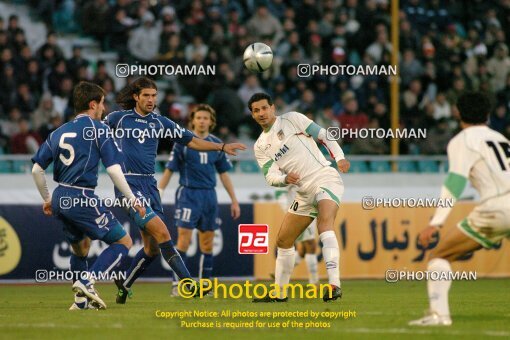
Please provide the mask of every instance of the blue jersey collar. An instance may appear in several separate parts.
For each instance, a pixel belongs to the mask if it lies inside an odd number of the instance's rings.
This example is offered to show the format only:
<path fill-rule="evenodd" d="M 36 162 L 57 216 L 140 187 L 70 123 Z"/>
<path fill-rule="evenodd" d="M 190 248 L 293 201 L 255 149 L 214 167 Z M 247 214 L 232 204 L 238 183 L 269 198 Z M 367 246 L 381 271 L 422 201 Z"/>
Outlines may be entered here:
<path fill-rule="evenodd" d="M 146 115 L 145 116 L 141 114 L 136 111 L 136 108 L 133 108 L 133 111 L 134 113 L 142 118 L 147 118 L 153 113 L 151 112 L 150 112 Z"/>

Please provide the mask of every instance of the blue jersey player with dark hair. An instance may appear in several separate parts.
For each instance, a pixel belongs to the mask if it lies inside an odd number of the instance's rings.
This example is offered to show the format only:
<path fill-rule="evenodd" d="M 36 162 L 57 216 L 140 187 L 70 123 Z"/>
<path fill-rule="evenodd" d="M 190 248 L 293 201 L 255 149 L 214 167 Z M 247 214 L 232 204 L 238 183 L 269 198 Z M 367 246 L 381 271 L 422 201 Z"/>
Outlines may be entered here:
<path fill-rule="evenodd" d="M 145 208 L 141 207 L 128 185 L 120 167 L 121 155 L 109 133 L 110 129 L 99 121 L 104 110 L 104 90 L 93 83 L 82 82 L 75 87 L 73 95 L 76 117 L 53 132 L 51 134 L 32 159 L 34 164 L 32 170 L 33 178 L 44 201 L 43 208 L 44 215 L 53 215 L 63 222 L 65 237 L 70 244 L 73 252 L 71 256 L 71 271 L 89 272 L 90 276 L 80 275 L 73 285 L 73 289 L 76 293 L 75 302 L 70 309 L 86 309 L 89 301 L 91 306 L 98 308 L 106 308 L 106 304 L 99 296 L 93 286 L 94 282 L 93 277 L 101 276 L 119 266 L 132 244 L 132 240 L 112 213 L 103 205 L 101 199 L 93 192 L 97 185 L 99 160 L 101 160 L 116 187 L 120 189 L 132 205 L 131 210 L 136 209 L 137 214 L 145 215 Z M 101 240 L 110 245 L 96 260 L 92 267 L 88 270 L 87 258 L 91 239 Z M 44 171 L 53 162 L 53 178 L 59 184 L 51 196 L 47 186 Z"/>
<path fill-rule="evenodd" d="M 157 86 L 152 80 L 146 77 L 140 77 L 121 90 L 117 98 L 117 102 L 124 110 L 110 113 L 104 121 L 114 130 L 115 139 L 126 157 L 123 164 L 126 179 L 136 196 L 151 201 L 144 218 L 135 212 L 130 212 L 130 216 L 140 229 L 144 247 L 135 256 L 128 271 L 126 280 L 116 282 L 118 288 L 117 303 L 123 304 L 130 295 L 130 287 L 160 253 L 180 280 L 191 277 L 181 257 L 174 246 L 167 227 L 163 221 L 163 211 L 156 181 L 154 177 L 158 143 L 160 138 L 169 138 L 179 144 L 185 145 L 189 148 L 202 151 L 221 151 L 235 156 L 237 150 L 243 150 L 247 148 L 243 145 L 238 143 L 225 144 L 209 142 L 196 137 L 189 131 L 181 127 L 169 119 L 153 112 L 157 98 Z M 198 295 L 199 292 L 196 285 L 192 287 Z M 118 197 L 123 194 L 117 191 Z"/>
<path fill-rule="evenodd" d="M 190 244 L 193 229 L 197 228 L 199 232 L 199 245 L 201 253 L 199 265 L 199 278 L 210 279 L 213 268 L 213 246 L 214 232 L 219 227 L 217 218 L 218 212 L 218 203 L 215 189 L 216 183 L 216 173 L 218 173 L 221 180 L 231 199 L 231 215 L 236 220 L 240 215 L 240 208 L 229 176 L 227 171 L 231 169 L 232 165 L 224 153 L 218 151 L 200 152 L 179 144 L 175 144 L 159 184 L 159 190 L 163 198 L 163 192 L 171 178 L 173 172 L 179 172 L 180 176 L 179 181 L 180 185 L 176 192 L 175 223 L 178 229 L 177 249 L 184 260 Z M 216 115 L 213 108 L 205 104 L 199 104 L 191 113 L 189 119 L 191 128 L 195 135 L 205 140 L 221 143 L 221 140 L 210 133 L 214 128 L 216 121 Z"/>

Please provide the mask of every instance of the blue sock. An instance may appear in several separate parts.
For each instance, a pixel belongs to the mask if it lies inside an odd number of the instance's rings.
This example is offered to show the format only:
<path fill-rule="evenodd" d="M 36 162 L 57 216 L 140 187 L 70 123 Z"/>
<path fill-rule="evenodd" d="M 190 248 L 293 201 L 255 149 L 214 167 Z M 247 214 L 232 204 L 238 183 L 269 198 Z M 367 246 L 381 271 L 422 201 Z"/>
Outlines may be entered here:
<path fill-rule="evenodd" d="M 170 266 L 179 280 L 186 278 L 191 278 L 190 274 L 183 261 L 181 257 L 175 248 L 172 241 L 170 240 L 159 244 L 160 250 L 162 255 L 165 260 Z"/>
<path fill-rule="evenodd" d="M 176 248 L 175 248 L 177 252 L 178 252 L 181 257 L 183 262 L 187 269 L 188 264 L 187 262 L 188 258 L 186 254 L 186 252 L 184 252 Z M 171 276 L 173 280 L 173 281 L 177 283 L 179 280 L 179 279 L 176 273 L 172 269 L 172 273 Z"/>
<path fill-rule="evenodd" d="M 104 273 L 109 272 L 116 269 L 115 267 L 121 263 L 122 259 L 126 257 L 128 253 L 128 249 L 125 245 L 119 244 L 112 244 L 105 250 L 104 250 L 94 263 L 89 272 L 94 274 L 97 278 L 99 273 Z M 89 284 L 89 280 L 81 279 L 82 283 Z"/>
<path fill-rule="evenodd" d="M 80 278 L 79 274 L 74 274 L 74 272 L 84 272 L 88 271 L 88 265 L 87 256 L 83 257 L 78 256 L 74 254 L 71 254 L 70 261 L 70 269 L 73 273 L 73 283 Z"/>
<path fill-rule="evenodd" d="M 211 277 L 213 268 L 213 257 L 212 253 L 206 254 L 208 253 L 202 253 L 200 258 L 199 267 L 199 277 L 202 279 L 208 279 Z"/>
<path fill-rule="evenodd" d="M 150 265 L 157 256 L 152 257 L 147 255 L 143 247 L 135 256 L 132 261 L 130 267 L 126 273 L 126 279 L 123 284 L 126 288 L 130 288 L 135 281 Z"/>

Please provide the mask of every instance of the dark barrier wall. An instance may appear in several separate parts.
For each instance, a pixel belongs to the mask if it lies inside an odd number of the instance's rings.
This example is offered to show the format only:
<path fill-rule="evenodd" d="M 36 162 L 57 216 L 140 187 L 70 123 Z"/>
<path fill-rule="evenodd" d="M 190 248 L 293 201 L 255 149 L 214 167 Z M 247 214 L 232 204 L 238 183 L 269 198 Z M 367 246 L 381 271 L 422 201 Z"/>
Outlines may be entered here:
<path fill-rule="evenodd" d="M 70 247 L 64 239 L 62 230 L 63 224 L 55 218 L 43 215 L 42 206 L 26 205 L 1 205 L 0 210 L 0 280 L 9 279 L 34 279 L 36 270 L 64 270 L 69 268 Z M 215 236 L 213 253 L 215 266 L 213 276 L 253 276 L 253 255 L 238 255 L 238 223 L 253 223 L 253 205 L 249 204 L 241 205 L 242 214 L 239 220 L 233 221 L 230 215 L 230 205 L 220 205 L 219 214 L 221 225 Z M 142 246 L 141 238 L 137 227 L 129 221 L 126 213 L 121 208 L 112 208 L 114 214 L 131 234 L 134 244 L 129 254 L 132 258 Z M 192 275 L 197 276 L 200 255 L 197 236 L 194 232 L 191 246 L 188 252 L 188 266 Z M 152 264 L 143 277 L 162 278 L 169 276 L 169 266 L 160 258 Z M 165 222 L 170 228 L 172 238 L 176 240 L 177 234 L 173 224 L 173 206 L 164 206 L 166 218 Z M 93 241 L 89 255 L 90 265 L 106 246 L 103 242 Z"/>

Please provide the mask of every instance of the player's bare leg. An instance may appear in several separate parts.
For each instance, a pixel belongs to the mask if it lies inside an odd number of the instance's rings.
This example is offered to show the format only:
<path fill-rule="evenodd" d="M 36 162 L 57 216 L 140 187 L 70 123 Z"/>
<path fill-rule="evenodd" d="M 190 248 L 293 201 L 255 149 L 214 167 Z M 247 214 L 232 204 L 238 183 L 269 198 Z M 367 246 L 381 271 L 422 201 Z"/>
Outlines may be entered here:
<path fill-rule="evenodd" d="M 180 251 L 178 252 L 183 252 L 185 253 L 188 249 L 191 242 L 192 232 L 192 230 L 187 228 L 182 227 L 178 227 L 178 232 L 177 243 L 176 248 Z"/>
<path fill-rule="evenodd" d="M 318 262 L 316 252 L 317 242 L 315 239 L 305 240 L 305 241 L 301 242 L 303 251 L 303 257 L 304 257 L 309 275 L 309 284 L 316 284 L 319 282 L 318 273 Z"/>
<path fill-rule="evenodd" d="M 332 288 L 330 292 L 325 292 L 323 299 L 325 302 L 338 299 L 342 296 L 340 285 L 339 256 L 340 258 L 338 243 L 333 227 L 339 206 L 334 201 L 327 199 L 323 199 L 318 202 L 318 209 L 317 226 L 320 239 L 323 245 L 323 255 L 326 266 L 329 282 Z"/>
<path fill-rule="evenodd" d="M 295 253 L 294 244 L 297 238 L 308 226 L 313 220 L 311 217 L 288 213 L 286 213 L 277 237 L 277 255 L 275 273 L 275 282 L 280 288 L 279 296 L 274 299 L 269 296 L 259 299 L 254 299 L 253 302 L 271 302 L 275 301 L 282 302 L 287 301 L 287 296 L 283 291 L 283 287 L 288 284 L 294 267 Z"/>
<path fill-rule="evenodd" d="M 431 251 L 427 268 L 428 271 L 433 271 L 443 273 L 447 273 L 451 272 L 451 268 L 450 263 L 464 255 L 482 248 L 480 244 L 469 237 L 456 227 L 453 227 L 446 230 L 442 230 L 440 240 L 436 248 Z M 449 308 L 448 299 L 448 295 L 451 284 L 451 280 L 439 280 L 435 281 L 428 281 L 427 285 L 430 307 L 429 314 L 420 319 L 409 322 L 409 325 L 430 326 L 448 326 L 452 324 Z"/>

